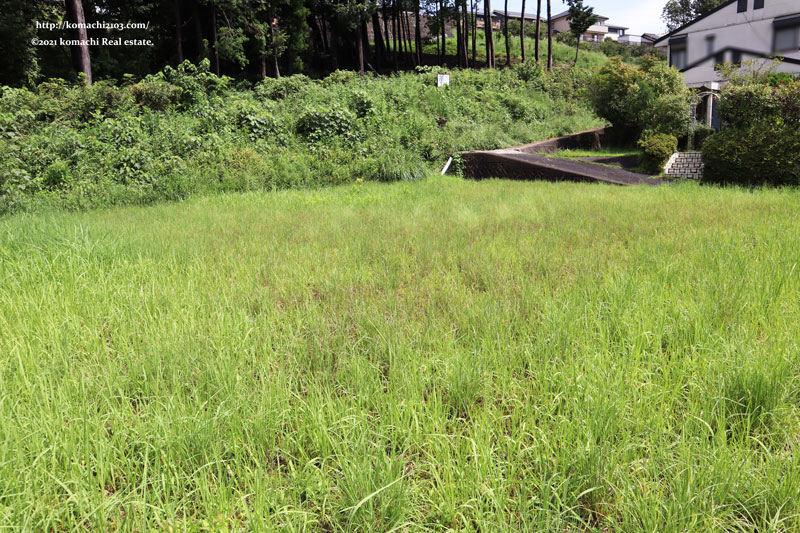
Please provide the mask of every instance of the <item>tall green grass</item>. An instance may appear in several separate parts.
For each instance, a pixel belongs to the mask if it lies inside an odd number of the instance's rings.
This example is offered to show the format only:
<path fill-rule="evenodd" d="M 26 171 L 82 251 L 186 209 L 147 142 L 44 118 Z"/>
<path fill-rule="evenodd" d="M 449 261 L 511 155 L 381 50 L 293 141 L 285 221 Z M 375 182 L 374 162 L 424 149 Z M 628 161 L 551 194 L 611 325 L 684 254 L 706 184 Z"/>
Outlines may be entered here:
<path fill-rule="evenodd" d="M 403 530 L 792 531 L 800 527 L 800 459 L 798 455 L 798 322 L 800 318 L 798 191 L 721 189 L 692 186 L 637 188 L 436 178 L 416 183 L 358 184 L 319 190 L 216 196 L 174 204 L 76 213 L 17 215 L 0 221 L 0 523 L 14 530 L 187 530 L 376 531 Z"/>

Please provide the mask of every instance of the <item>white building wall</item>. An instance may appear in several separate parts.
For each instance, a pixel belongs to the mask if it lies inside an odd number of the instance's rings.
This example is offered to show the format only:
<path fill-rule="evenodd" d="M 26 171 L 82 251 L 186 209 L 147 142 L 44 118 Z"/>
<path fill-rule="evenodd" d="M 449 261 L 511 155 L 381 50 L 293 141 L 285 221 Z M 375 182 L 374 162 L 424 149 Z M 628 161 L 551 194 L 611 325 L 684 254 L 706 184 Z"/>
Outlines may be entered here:
<path fill-rule="evenodd" d="M 669 49 L 669 39 L 687 35 L 687 65 L 691 66 L 709 55 L 707 38 L 713 36 L 713 49 L 714 53 L 727 48 L 733 48 L 756 52 L 768 56 L 773 56 L 774 34 L 773 19 L 783 16 L 800 14 L 800 0 L 765 0 L 765 8 L 754 9 L 754 0 L 748 0 L 748 10 L 741 13 L 737 12 L 737 2 L 733 2 L 716 12 L 693 24 L 681 31 L 657 43 L 656 47 Z M 701 84 L 714 81 L 721 81 L 714 71 L 715 58 L 710 58 L 700 64 L 684 72 L 686 83 L 690 85 Z M 778 70 L 784 72 L 800 73 L 800 65 L 785 63 Z M 800 60 L 800 50 L 781 53 L 786 57 Z M 723 60 L 727 62 L 733 61 L 730 53 Z M 742 60 L 753 59 L 744 54 Z"/>

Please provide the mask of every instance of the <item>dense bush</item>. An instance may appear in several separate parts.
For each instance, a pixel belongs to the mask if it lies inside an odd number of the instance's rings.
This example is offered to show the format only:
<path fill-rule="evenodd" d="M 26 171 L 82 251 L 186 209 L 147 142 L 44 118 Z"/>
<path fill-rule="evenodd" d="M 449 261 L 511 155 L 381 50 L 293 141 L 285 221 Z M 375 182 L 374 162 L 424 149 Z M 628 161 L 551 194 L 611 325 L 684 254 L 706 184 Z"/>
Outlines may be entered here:
<path fill-rule="evenodd" d="M 723 130 L 707 138 L 702 145 L 703 158 L 705 166 L 703 179 L 708 182 L 737 184 L 750 186 L 763 184 L 778 185 L 800 185 L 800 80 L 788 80 L 777 77 L 774 84 L 766 83 L 762 75 L 728 85 L 722 92 L 719 99 Z"/>
<path fill-rule="evenodd" d="M 688 130 L 692 117 L 693 93 L 685 86 L 680 72 L 653 58 L 646 58 L 640 67 L 636 67 L 624 64 L 619 58 L 612 58 L 596 72 L 591 81 L 590 98 L 598 115 L 608 120 L 614 127 L 614 134 L 631 143 L 639 138 L 643 131 L 648 130 L 679 136 Z"/>
<path fill-rule="evenodd" d="M 585 73 L 564 67 L 551 74 L 529 64 L 512 69 L 451 71 L 451 86 L 436 88 L 437 68 L 425 68 L 416 73 L 361 80 L 357 73 L 341 71 L 319 82 L 303 76 L 264 80 L 250 90 L 209 73 L 207 60 L 198 65 L 188 63 L 119 87 L 102 81 L 90 87 L 53 80 L 39 85 L 35 90 L 0 88 L 0 213 L 52 205 L 71 208 L 152 202 L 161 199 L 180 199 L 192 194 L 265 188 L 307 187 L 349 182 L 357 179 L 385 181 L 416 179 L 441 166 L 448 157 L 468 149 L 492 149 L 570 133 L 602 125 L 582 102 Z"/>
<path fill-rule="evenodd" d="M 179 87 L 163 81 L 153 80 L 139 82 L 131 87 L 131 92 L 135 99 L 138 105 L 145 106 L 153 110 L 163 111 L 178 103 L 183 90 Z"/>
<path fill-rule="evenodd" d="M 640 163 L 643 168 L 649 172 L 656 174 L 661 173 L 669 158 L 677 151 L 678 145 L 678 139 L 673 135 L 662 133 L 651 130 L 643 133 L 640 140 L 638 141 L 638 145 L 642 150 L 642 154 L 640 157 Z"/>
<path fill-rule="evenodd" d="M 701 150 L 705 142 L 710 136 L 715 134 L 717 132 L 714 128 L 706 126 L 697 126 L 693 131 L 693 148 L 697 150 Z"/>
<path fill-rule="evenodd" d="M 726 129 L 706 139 L 702 148 L 704 167 L 703 181 L 722 184 L 734 184 L 747 186 L 764 185 L 800 185 L 800 134 L 796 128 L 761 123 L 750 126 Z"/>

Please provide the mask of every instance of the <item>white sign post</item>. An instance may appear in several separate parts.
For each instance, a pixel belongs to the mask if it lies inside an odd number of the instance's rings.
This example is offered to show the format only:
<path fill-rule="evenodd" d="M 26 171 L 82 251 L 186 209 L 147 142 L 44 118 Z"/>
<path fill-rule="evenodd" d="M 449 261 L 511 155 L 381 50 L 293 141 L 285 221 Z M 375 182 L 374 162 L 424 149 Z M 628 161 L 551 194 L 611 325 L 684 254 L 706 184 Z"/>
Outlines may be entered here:
<path fill-rule="evenodd" d="M 437 77 L 437 87 L 441 87 L 450 84 L 450 75 L 448 74 L 438 74 Z"/>

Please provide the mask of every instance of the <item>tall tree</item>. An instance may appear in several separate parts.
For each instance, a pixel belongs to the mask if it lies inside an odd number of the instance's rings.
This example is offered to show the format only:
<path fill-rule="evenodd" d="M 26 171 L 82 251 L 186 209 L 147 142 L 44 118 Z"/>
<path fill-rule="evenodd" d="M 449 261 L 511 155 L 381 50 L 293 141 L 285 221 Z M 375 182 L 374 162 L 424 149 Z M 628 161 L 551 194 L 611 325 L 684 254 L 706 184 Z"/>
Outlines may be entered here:
<path fill-rule="evenodd" d="M 522 0 L 521 12 L 520 29 L 520 37 L 521 55 L 521 59 L 524 63 L 526 58 L 525 45 L 525 18 L 526 0 Z"/>
<path fill-rule="evenodd" d="M 548 46 L 548 56 L 547 67 L 550 72 L 553 68 L 553 48 L 552 50 L 553 38 L 552 18 L 551 13 L 551 0 L 547 0 L 547 18 Z"/>
<path fill-rule="evenodd" d="M 669 0 L 663 9 L 662 14 L 662 18 L 666 24 L 669 31 L 672 31 L 702 15 L 707 13 L 725 2 L 727 0 Z"/>
<path fill-rule="evenodd" d="M 422 57 L 422 42 L 421 27 L 420 0 L 416 0 L 414 5 L 415 13 L 415 46 L 418 65 L 422 65 L 423 60 Z"/>
<path fill-rule="evenodd" d="M 492 19 L 491 0 L 484 0 L 484 11 L 485 31 L 484 29 L 487 53 L 487 68 L 495 68 L 494 45 Z"/>
<path fill-rule="evenodd" d="M 509 20 L 508 11 L 508 0 L 505 0 L 504 13 L 504 36 L 506 52 L 506 65 L 509 66 L 511 60 L 510 45 L 508 24 Z"/>
<path fill-rule="evenodd" d="M 175 28 L 175 35 L 177 59 L 179 63 L 183 62 L 184 58 L 182 40 L 182 26 L 183 24 L 180 7 L 180 0 L 174 0 Z"/>
<path fill-rule="evenodd" d="M 472 35 L 472 65 L 475 69 L 477 65 L 477 21 L 476 12 L 477 0 L 470 0 L 471 8 L 471 13 Z"/>
<path fill-rule="evenodd" d="M 571 34 L 576 38 L 576 49 L 575 64 L 577 64 L 580 47 L 581 38 L 591 26 L 598 22 L 599 18 L 594 12 L 594 8 L 589 6 L 584 5 L 582 0 L 567 0 L 569 6 L 568 15 L 568 19 Z"/>
<path fill-rule="evenodd" d="M 86 27 L 85 26 L 86 22 L 83 7 L 81 0 L 65 0 L 65 6 L 68 21 L 73 24 L 72 35 L 77 44 L 70 46 L 71 53 L 74 67 L 77 72 L 85 74 L 87 83 L 92 84 L 92 74 Z"/>
<path fill-rule="evenodd" d="M 540 42 L 541 34 L 540 30 L 541 14 L 541 0 L 537 0 L 537 10 L 535 30 L 536 35 L 535 40 L 535 59 L 538 64 L 540 60 Z"/>

